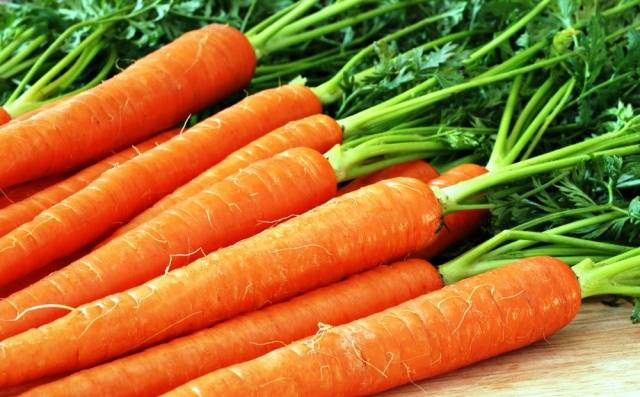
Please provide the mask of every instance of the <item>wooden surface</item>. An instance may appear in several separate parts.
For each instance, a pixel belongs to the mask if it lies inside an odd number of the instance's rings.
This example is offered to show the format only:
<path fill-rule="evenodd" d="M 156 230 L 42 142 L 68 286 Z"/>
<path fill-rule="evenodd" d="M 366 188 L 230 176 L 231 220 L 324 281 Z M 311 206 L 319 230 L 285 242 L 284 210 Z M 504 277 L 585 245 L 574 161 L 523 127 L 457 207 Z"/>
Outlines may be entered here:
<path fill-rule="evenodd" d="M 631 305 L 614 308 L 605 306 L 597 301 L 585 303 L 574 322 L 550 338 L 520 350 L 476 364 L 444 376 L 420 382 L 416 385 L 409 385 L 381 394 L 380 397 L 467 396 L 489 396 L 493 397 L 510 396 L 640 396 L 640 324 L 632 324 L 629 319 Z"/>

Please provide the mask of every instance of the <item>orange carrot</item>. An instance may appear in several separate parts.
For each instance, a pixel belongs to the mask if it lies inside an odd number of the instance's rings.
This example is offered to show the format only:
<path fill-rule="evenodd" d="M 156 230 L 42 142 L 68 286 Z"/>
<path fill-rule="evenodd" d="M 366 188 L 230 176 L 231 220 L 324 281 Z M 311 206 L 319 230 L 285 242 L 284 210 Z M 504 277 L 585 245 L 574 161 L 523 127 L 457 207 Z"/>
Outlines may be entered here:
<path fill-rule="evenodd" d="M 2 107 L 0 105 L 0 126 L 1 126 L 11 121 L 11 117 L 9 113 Z"/>
<path fill-rule="evenodd" d="M 0 189 L 0 209 L 1 209 L 23 200 L 67 178 L 70 175 L 57 175 L 43 178 L 12 187 L 5 190 Z"/>
<path fill-rule="evenodd" d="M 307 147 L 323 153 L 335 145 L 342 142 L 342 133 L 340 125 L 331 117 L 321 114 L 316 114 L 300 120 L 292 121 L 281 127 L 259 138 L 234 152 L 222 161 L 159 201 L 154 205 L 137 216 L 128 223 L 114 232 L 114 236 L 120 235 L 152 219 L 164 211 L 254 162 L 265 159 L 291 148 L 298 147 Z"/>
<path fill-rule="evenodd" d="M 303 214 L 228 247 L 217 250 L 206 257 L 139 286 L 79 307 L 63 317 L 36 329 L 32 329 L 0 342 L 0 388 L 44 376 L 84 368 L 137 349 L 174 337 L 202 329 L 220 321 L 331 283 L 398 258 L 427 245 L 434 237 L 441 218 L 441 208 L 435 195 L 427 185 L 413 178 L 397 178 L 380 182 L 336 198 Z M 296 182 L 301 192 L 314 187 L 303 174 Z M 26 364 L 24 357 L 39 357 Z M 12 322 L 0 321 L 2 329 Z M 87 265 L 86 273 L 95 271 Z M 60 285 L 61 290 L 70 290 L 64 285 Z M 288 195 L 278 200 L 292 199 Z"/>
<path fill-rule="evenodd" d="M 438 234 L 437 238 L 427 247 L 415 254 L 416 256 L 427 259 L 433 258 L 454 244 L 461 241 L 479 228 L 489 215 L 489 210 L 467 210 L 452 213 L 445 216 L 442 228 Z M 487 169 L 479 165 L 468 163 L 459 165 L 443 173 L 437 178 L 433 179 L 430 183 L 431 186 L 442 188 L 455 185 L 460 182 L 465 181 L 486 173 Z"/>
<path fill-rule="evenodd" d="M 76 373 L 60 380 L 36 388 L 22 396 L 46 396 L 50 397 L 74 395 L 145 396 L 157 395 L 214 370 L 257 357 L 281 346 L 314 334 L 319 323 L 335 325 L 343 324 L 369 315 L 442 287 L 442 282 L 436 269 L 424 260 L 410 259 L 351 277 L 345 281 L 321 288 L 279 304 L 235 318 L 205 330 L 112 362 Z M 128 382 L 122 382 L 122 374 L 127 374 Z"/>
<path fill-rule="evenodd" d="M 524 346 L 548 337 L 569 323 L 577 314 L 581 301 L 580 288 L 574 273 L 565 263 L 549 257 L 537 257 L 520 261 L 513 264 L 457 283 L 348 324 L 321 330 L 314 336 L 279 349 L 253 360 L 222 369 L 188 383 L 170 392 L 164 396 L 280 396 L 344 396 L 373 394 L 401 385 L 433 377 Z"/>
<path fill-rule="evenodd" d="M 387 179 L 398 177 L 412 177 L 420 180 L 424 182 L 428 182 L 437 177 L 439 172 L 428 163 L 422 160 L 415 160 L 410 162 L 398 164 L 384 169 L 375 173 L 355 179 L 340 189 L 339 188 L 338 194 L 342 195 L 358 189 L 364 186 L 368 185 Z"/>
<path fill-rule="evenodd" d="M 107 243 L 61 270 L 12 295 L 0 302 L 0 321 L 4 320 L 0 329 L 0 340 L 64 315 L 68 311 L 55 308 L 27 311 L 32 307 L 38 307 L 52 303 L 74 307 L 141 284 L 167 271 L 184 265 L 203 255 L 252 235 L 287 217 L 304 212 L 327 201 L 336 195 L 336 179 L 332 168 L 321 154 L 308 148 L 295 148 L 268 159 L 257 162 L 226 179 L 213 185 L 174 208 L 163 213 L 153 220 Z"/>
<path fill-rule="evenodd" d="M 242 33 L 226 25 L 214 24 L 185 34 L 171 43 L 139 60 L 119 74 L 97 86 L 70 98 L 23 121 L 7 124 L 0 129 L 0 189 L 32 179 L 61 172 L 142 140 L 151 134 L 181 122 L 190 114 L 240 89 L 249 82 L 255 69 L 256 59 L 252 45 Z"/>
<path fill-rule="evenodd" d="M 120 223 L 124 222 L 179 186 L 183 184 L 247 143 L 290 121 L 322 111 L 321 106 L 313 91 L 303 86 L 288 85 L 255 94 L 205 120 L 174 138 L 123 164 L 104 173 L 85 188 L 41 213 L 32 220 L 0 238 L 0 286 L 51 262 L 65 256 L 94 241 Z"/>
<path fill-rule="evenodd" d="M 84 188 L 106 171 L 131 159 L 142 153 L 147 151 L 168 140 L 179 133 L 181 129 L 174 129 L 153 137 L 142 143 L 131 147 L 94 164 L 82 170 L 58 183 L 52 185 L 34 194 L 30 197 L 0 210 L 0 236 L 4 235 L 19 226 L 31 220 L 42 211 L 61 201 Z"/>

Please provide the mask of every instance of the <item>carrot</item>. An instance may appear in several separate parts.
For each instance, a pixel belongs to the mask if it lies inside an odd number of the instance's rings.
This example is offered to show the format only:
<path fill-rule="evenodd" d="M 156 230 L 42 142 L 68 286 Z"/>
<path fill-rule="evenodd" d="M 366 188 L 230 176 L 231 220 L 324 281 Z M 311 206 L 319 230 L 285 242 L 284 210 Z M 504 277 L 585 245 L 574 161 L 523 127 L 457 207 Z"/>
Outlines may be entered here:
<path fill-rule="evenodd" d="M 257 357 L 281 346 L 307 336 L 313 335 L 319 323 L 335 325 L 343 324 L 374 313 L 442 287 L 442 282 L 436 269 L 424 260 L 411 259 L 406 261 L 382 267 L 351 277 L 345 281 L 321 288 L 276 305 L 235 318 L 205 330 L 109 363 L 79 372 L 55 382 L 38 387 L 23 395 L 44 396 L 92 395 L 119 396 L 144 396 L 157 395 L 214 370 Z M 122 374 L 127 374 L 128 382 L 122 382 Z M 171 370 L 166 369 L 170 361 Z"/>
<path fill-rule="evenodd" d="M 257 93 L 205 120 L 176 137 L 104 174 L 80 191 L 41 213 L 32 220 L 0 238 L 0 286 L 66 255 L 94 241 L 119 223 L 128 219 L 247 143 L 291 120 L 320 112 L 321 106 L 313 92 L 304 86 L 290 85 Z"/>
<path fill-rule="evenodd" d="M 19 185 L 10 188 L 5 190 L 0 190 L 0 209 L 1 209 L 23 200 L 65 179 L 68 175 L 58 175 L 54 176 L 51 176 L 39 179 Z"/>
<path fill-rule="evenodd" d="M 0 126 L 1 126 L 11 121 L 11 117 L 9 113 L 0 106 Z"/>
<path fill-rule="evenodd" d="M 31 220 L 42 211 L 61 201 L 84 188 L 106 171 L 123 163 L 151 149 L 177 135 L 181 129 L 174 129 L 153 137 L 138 145 L 129 148 L 113 155 L 86 168 L 73 175 L 34 194 L 30 197 L 0 210 L 0 236 L 10 232 L 15 228 Z"/>
<path fill-rule="evenodd" d="M 173 42 L 139 60 L 119 74 L 97 86 L 75 96 L 24 121 L 5 125 L 0 131 L 0 187 L 4 188 L 32 179 L 61 172 L 141 140 L 153 133 L 181 122 L 190 114 L 238 90 L 248 83 L 255 69 L 255 56 L 252 46 L 242 33 L 226 25 L 214 24 L 185 34 Z"/>
<path fill-rule="evenodd" d="M 164 396 L 343 396 L 372 394 L 404 384 L 433 377 L 524 346 L 548 337 L 569 323 L 578 312 L 581 300 L 580 288 L 575 275 L 565 263 L 549 257 L 537 257 L 516 262 L 506 267 L 465 280 L 348 324 L 321 330 L 314 336 L 279 349 L 253 360 L 222 369 L 188 383 L 170 392 Z"/>
<path fill-rule="evenodd" d="M 186 199 L 254 162 L 265 159 L 291 148 L 298 147 L 308 147 L 323 153 L 342 141 L 342 132 L 337 122 L 331 117 L 322 114 L 318 114 L 288 123 L 284 126 L 274 130 L 239 149 L 223 160 L 172 193 L 166 196 L 116 231 L 113 236 L 120 235 L 152 219 L 159 214 Z"/>
<path fill-rule="evenodd" d="M 380 182 L 336 198 L 303 214 L 228 247 L 220 249 L 188 266 L 174 270 L 142 285 L 79 307 L 63 317 L 36 329 L 32 329 L 0 342 L 0 388 L 43 376 L 79 369 L 169 338 L 199 330 L 231 317 L 333 282 L 398 258 L 427 245 L 434 238 L 441 214 L 436 197 L 426 184 L 411 178 L 399 178 Z M 295 183 L 303 192 L 311 187 L 302 175 Z M 24 357 L 37 357 L 39 358 L 25 366 Z M 4 320 L 1 324 L 3 330 L 12 323 Z M 86 266 L 86 273 L 94 272 L 93 267 Z M 92 289 L 91 284 L 82 289 Z M 69 290 L 61 284 L 61 290 Z"/>
<path fill-rule="evenodd" d="M 427 259 L 433 258 L 454 244 L 461 241 L 479 228 L 489 215 L 489 210 L 479 209 L 481 210 L 468 210 L 455 212 L 445 215 L 442 227 L 436 239 L 428 246 L 416 254 L 416 256 Z M 487 169 L 479 165 L 469 163 L 459 165 L 444 172 L 437 178 L 429 182 L 432 187 L 442 188 L 454 185 L 461 182 L 487 173 Z"/>
<path fill-rule="evenodd" d="M 397 177 L 412 177 L 420 180 L 424 182 L 428 182 L 437 177 L 439 172 L 428 163 L 422 160 L 415 160 L 405 163 L 401 163 L 384 169 L 375 173 L 358 178 L 352 181 L 340 189 L 339 188 L 338 194 L 342 195 L 358 189 L 364 186 L 372 184 L 382 180 Z"/>
<path fill-rule="evenodd" d="M 0 329 L 0 340 L 61 316 L 68 312 L 58 307 L 46 308 L 49 303 L 74 307 L 141 284 L 167 271 L 184 265 L 203 255 L 252 235 L 289 216 L 301 213 L 325 202 L 336 195 L 336 181 L 331 166 L 318 152 L 305 148 L 295 148 L 267 160 L 255 163 L 225 180 L 211 186 L 180 205 L 162 214 L 153 220 L 105 244 L 61 270 L 10 296 L 0 303 L 0 321 L 4 320 Z M 38 310 L 28 311 L 31 307 L 42 307 Z"/>

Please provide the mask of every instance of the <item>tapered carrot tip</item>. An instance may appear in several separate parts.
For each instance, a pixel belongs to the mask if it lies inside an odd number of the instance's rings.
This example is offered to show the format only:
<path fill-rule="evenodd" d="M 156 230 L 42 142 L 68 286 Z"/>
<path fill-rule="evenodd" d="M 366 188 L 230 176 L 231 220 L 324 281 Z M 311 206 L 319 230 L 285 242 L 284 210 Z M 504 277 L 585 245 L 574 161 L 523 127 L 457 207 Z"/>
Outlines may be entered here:
<path fill-rule="evenodd" d="M 0 107 L 0 126 L 7 123 L 12 119 L 8 112 L 2 107 Z"/>
<path fill-rule="evenodd" d="M 549 257 L 536 257 L 519 261 L 487 273 L 467 279 L 386 310 L 347 324 L 322 330 L 314 336 L 289 345 L 250 361 L 222 369 L 188 383 L 166 395 L 177 396 L 343 396 L 372 394 L 401 385 L 433 377 L 499 354 L 519 348 L 548 337 L 569 323 L 575 316 L 580 306 L 580 289 L 575 275 L 565 263 Z"/>

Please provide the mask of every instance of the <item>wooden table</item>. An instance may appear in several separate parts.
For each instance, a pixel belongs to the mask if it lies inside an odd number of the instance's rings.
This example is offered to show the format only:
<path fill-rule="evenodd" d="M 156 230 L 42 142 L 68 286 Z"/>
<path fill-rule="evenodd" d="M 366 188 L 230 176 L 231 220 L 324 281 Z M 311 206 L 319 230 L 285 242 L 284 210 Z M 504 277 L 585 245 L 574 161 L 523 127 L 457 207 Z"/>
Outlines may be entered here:
<path fill-rule="evenodd" d="M 440 396 L 489 396 L 493 397 L 512 396 L 609 396 L 613 397 L 628 396 L 640 396 L 640 324 L 632 324 L 629 319 L 631 305 L 625 305 L 615 308 L 607 307 L 596 300 L 584 304 L 574 322 L 552 337 L 523 349 L 479 363 L 444 376 L 421 382 L 416 385 L 409 385 L 381 394 L 380 397 L 421 397 L 429 395 Z"/>

